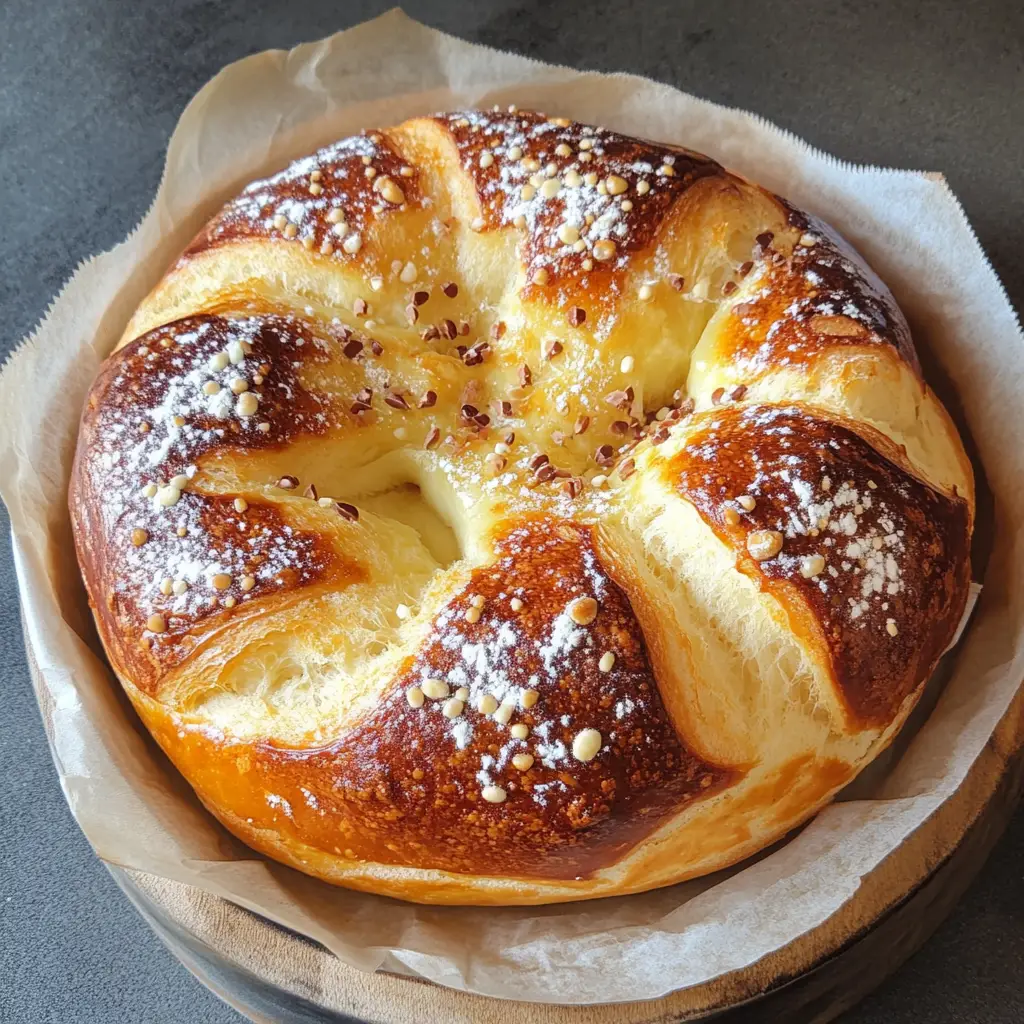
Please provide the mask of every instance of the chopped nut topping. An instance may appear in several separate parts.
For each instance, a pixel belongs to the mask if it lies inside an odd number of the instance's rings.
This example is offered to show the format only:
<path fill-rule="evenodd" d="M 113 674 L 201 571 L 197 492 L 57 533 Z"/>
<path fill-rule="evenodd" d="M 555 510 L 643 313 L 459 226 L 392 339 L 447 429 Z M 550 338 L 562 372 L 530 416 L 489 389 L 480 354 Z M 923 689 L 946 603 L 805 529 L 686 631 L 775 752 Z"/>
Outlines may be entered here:
<path fill-rule="evenodd" d="M 461 716 L 465 707 L 464 702 L 456 697 L 452 697 L 445 702 L 442 709 L 442 714 L 449 719 L 455 719 Z"/>
<path fill-rule="evenodd" d="M 526 772 L 534 765 L 534 756 L 526 752 L 521 752 L 514 755 L 511 760 L 514 767 L 521 772 Z"/>
<path fill-rule="evenodd" d="M 511 718 L 514 711 L 514 706 L 510 703 L 502 703 L 493 714 L 493 719 L 500 724 L 507 725 Z"/>
<path fill-rule="evenodd" d="M 573 756 L 580 762 L 589 762 L 599 753 L 603 740 L 601 733 L 597 729 L 587 728 L 576 734 L 573 740 L 572 747 Z"/>
<path fill-rule="evenodd" d="M 149 616 L 146 626 L 147 630 L 154 633 L 164 633 L 167 628 L 166 622 L 163 615 L 155 613 Z"/>
<path fill-rule="evenodd" d="M 598 664 L 599 670 L 604 673 L 610 672 L 616 661 L 615 654 L 609 651 L 602 654 Z"/>
<path fill-rule="evenodd" d="M 749 534 L 746 541 L 746 546 L 749 554 L 757 561 L 763 561 L 773 558 L 782 550 L 784 537 L 779 531 L 766 531 L 754 531 Z"/>
<path fill-rule="evenodd" d="M 423 707 L 425 700 L 425 695 L 422 689 L 418 686 L 412 685 L 405 692 L 406 700 L 410 707 L 417 709 Z"/>
<path fill-rule="evenodd" d="M 583 626 L 591 624 L 596 618 L 598 613 L 598 603 L 593 597 L 580 597 L 571 602 L 567 610 L 570 618 L 577 624 Z"/>
<path fill-rule="evenodd" d="M 817 576 L 824 570 L 826 563 L 824 557 L 819 554 L 805 556 L 801 559 L 800 568 L 801 575 L 806 578 L 813 578 Z"/>
<path fill-rule="evenodd" d="M 447 682 L 443 680 L 434 678 L 428 678 L 421 683 L 420 687 L 424 695 L 431 700 L 440 700 L 449 697 L 449 686 Z"/>
<path fill-rule="evenodd" d="M 495 785 L 490 785 L 484 787 L 481 791 L 481 795 L 484 800 L 493 804 L 500 804 L 506 801 L 507 796 L 506 792 L 502 787 Z"/>
<path fill-rule="evenodd" d="M 145 529 L 139 528 L 134 528 L 131 534 L 131 541 L 134 547 L 141 547 L 148 541 L 148 533 Z"/>

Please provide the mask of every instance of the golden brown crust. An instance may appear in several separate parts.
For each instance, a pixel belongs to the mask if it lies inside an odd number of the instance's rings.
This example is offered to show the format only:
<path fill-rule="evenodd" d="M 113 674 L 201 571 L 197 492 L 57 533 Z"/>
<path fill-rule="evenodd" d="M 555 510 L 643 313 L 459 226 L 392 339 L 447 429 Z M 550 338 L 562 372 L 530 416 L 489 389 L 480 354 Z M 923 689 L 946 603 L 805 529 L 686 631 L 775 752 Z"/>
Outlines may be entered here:
<path fill-rule="evenodd" d="M 141 307 L 94 384 L 83 418 L 69 498 L 80 564 L 108 656 L 147 725 L 213 813 L 255 848 L 333 882 L 424 901 L 516 904 L 631 892 L 717 869 L 768 844 L 805 819 L 893 738 L 955 627 L 965 601 L 973 507 L 969 463 L 945 414 L 923 383 L 905 322 L 886 288 L 832 230 L 696 153 L 515 109 L 438 115 L 338 142 L 245 189 L 200 234 Z"/>
<path fill-rule="evenodd" d="M 757 279 L 754 293 L 731 307 L 732 316 L 720 342 L 719 356 L 731 360 L 742 380 L 751 380 L 779 366 L 805 367 L 826 352 L 845 347 L 867 348 L 890 344 L 918 376 L 921 372 L 906 322 L 887 288 L 843 239 L 824 222 L 790 209 L 788 219 L 797 238 L 784 241 L 781 252 L 771 231 L 757 236 L 753 256 L 763 262 L 763 272 Z"/>
<path fill-rule="evenodd" d="M 605 129 L 531 112 L 501 111 L 460 111 L 435 118 L 449 132 L 462 167 L 472 181 L 481 213 L 473 228 L 480 231 L 516 227 L 525 232 L 520 252 L 526 283 L 523 298 L 566 298 L 583 293 L 602 305 L 630 265 L 632 254 L 648 249 L 680 199 L 699 181 L 710 177 L 732 179 L 717 162 L 689 150 L 642 141 Z M 567 235 L 558 233 L 565 226 L 576 229 Z"/>
<path fill-rule="evenodd" d="M 681 451 L 664 466 L 667 478 L 736 553 L 737 566 L 789 608 L 793 630 L 809 629 L 811 642 L 823 644 L 845 701 L 860 722 L 886 725 L 949 644 L 969 583 L 970 514 L 966 500 L 941 494 L 894 463 L 846 425 L 798 407 L 728 406 L 699 418 Z"/>
<path fill-rule="evenodd" d="M 513 529 L 497 544 L 495 564 L 474 572 L 466 588 L 445 605 L 433 621 L 424 640 L 359 724 L 322 746 L 296 750 L 268 743 L 216 745 L 201 730 L 190 740 L 202 753 L 173 753 L 210 803 L 231 808 L 252 826 L 325 851 L 340 847 L 348 859 L 478 875 L 573 880 L 612 863 L 694 798 L 711 796 L 737 774 L 708 764 L 685 749 L 671 728 L 650 669 L 643 636 L 622 592 L 603 570 L 586 529 L 567 522 L 534 520 Z M 570 616 L 580 598 L 597 602 L 594 621 L 579 626 Z M 578 736 L 596 730 L 599 749 L 580 751 Z M 599 665 L 607 652 L 615 661 L 605 672 Z M 428 688 L 427 680 L 444 682 L 437 691 Z M 493 710 L 507 705 L 508 717 Z"/>
<path fill-rule="evenodd" d="M 311 252 L 339 261 L 358 262 L 366 235 L 379 220 L 423 204 L 415 169 L 407 165 L 382 134 L 366 131 L 323 148 L 311 156 L 294 162 L 277 174 L 251 183 L 202 230 L 181 257 L 182 262 L 208 249 L 246 238 L 263 238 L 278 244 L 291 242 Z"/>

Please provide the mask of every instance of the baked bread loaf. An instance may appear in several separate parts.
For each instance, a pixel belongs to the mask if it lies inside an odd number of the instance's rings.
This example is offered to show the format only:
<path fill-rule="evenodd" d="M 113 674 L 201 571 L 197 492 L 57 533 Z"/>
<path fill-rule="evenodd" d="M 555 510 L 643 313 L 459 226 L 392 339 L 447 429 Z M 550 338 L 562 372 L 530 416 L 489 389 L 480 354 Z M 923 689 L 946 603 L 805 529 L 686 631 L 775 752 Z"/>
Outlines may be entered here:
<path fill-rule="evenodd" d="M 329 882 L 417 901 L 478 904 L 538 903 L 635 892 L 720 869 L 761 849 L 810 817 L 893 739 L 954 632 L 966 601 L 974 507 L 972 470 L 951 419 L 923 381 L 906 323 L 888 290 L 831 228 L 699 154 L 563 119 L 513 110 L 443 114 L 342 140 L 246 188 L 205 227 L 138 310 L 90 390 L 69 495 L 78 556 L 104 648 L 141 718 L 210 811 L 252 848 Z"/>

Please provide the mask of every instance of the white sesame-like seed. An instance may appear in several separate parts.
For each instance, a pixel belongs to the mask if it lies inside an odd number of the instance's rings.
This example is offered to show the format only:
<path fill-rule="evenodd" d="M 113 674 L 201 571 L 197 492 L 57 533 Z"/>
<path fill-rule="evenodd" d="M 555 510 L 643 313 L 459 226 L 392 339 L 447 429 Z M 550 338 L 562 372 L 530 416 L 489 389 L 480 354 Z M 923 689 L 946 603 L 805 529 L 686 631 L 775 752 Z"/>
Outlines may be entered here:
<path fill-rule="evenodd" d="M 507 796 L 506 792 L 502 787 L 495 785 L 488 785 L 481 790 L 481 795 L 484 800 L 493 804 L 500 804 L 505 802 Z"/>
<path fill-rule="evenodd" d="M 886 621 L 886 632 L 892 637 L 898 636 L 898 629 L 894 619 L 891 618 Z"/>
<path fill-rule="evenodd" d="M 362 239 L 361 235 L 357 233 L 353 233 L 346 237 L 342 245 L 343 250 L 349 254 L 355 254 L 362 248 Z"/>
<path fill-rule="evenodd" d="M 823 556 L 819 554 L 805 556 L 801 559 L 800 568 L 801 575 L 806 578 L 813 578 L 819 575 L 825 568 L 825 560 Z"/>
<path fill-rule="evenodd" d="M 158 505 L 162 507 L 171 507 L 177 503 L 181 496 L 180 489 L 172 485 L 168 484 L 163 486 L 158 489 L 155 496 L 155 500 Z"/>
<path fill-rule="evenodd" d="M 214 372 L 218 372 L 226 368 L 230 361 L 228 354 L 222 350 L 212 355 L 208 363 L 209 369 Z"/>
<path fill-rule="evenodd" d="M 481 155 L 479 161 L 480 168 L 488 168 L 494 164 L 494 157 L 492 152 L 486 149 Z"/>
<path fill-rule="evenodd" d="M 479 712 L 485 715 L 489 715 L 498 709 L 498 700 L 491 694 L 484 694 L 478 699 L 477 708 Z"/>
<path fill-rule="evenodd" d="M 513 597 L 510 601 L 510 606 L 513 611 L 520 611 L 524 606 L 523 601 L 518 597 Z"/>
<path fill-rule="evenodd" d="M 387 176 L 380 176 L 374 184 L 374 189 L 382 195 L 385 200 L 394 205 L 400 205 L 404 203 L 406 198 L 403 191 L 400 186 Z"/>
<path fill-rule="evenodd" d="M 399 619 L 405 620 L 411 617 L 411 610 L 408 605 L 401 603 L 396 606 L 396 614 Z"/>
<path fill-rule="evenodd" d="M 572 747 L 573 757 L 582 762 L 589 762 L 597 755 L 600 750 L 603 740 L 600 732 L 592 728 L 586 728 L 577 733 L 573 740 Z"/>
<path fill-rule="evenodd" d="M 174 580 L 170 577 L 166 577 L 161 580 L 159 587 L 160 592 L 165 596 L 170 596 L 173 592 Z"/>
<path fill-rule="evenodd" d="M 449 693 L 449 687 L 446 681 L 440 679 L 432 678 L 423 681 L 420 686 L 425 696 L 433 700 L 440 700 L 448 697 Z"/>
<path fill-rule="evenodd" d="M 636 186 L 636 191 L 638 195 L 646 195 L 650 190 L 650 184 L 646 181 L 640 180 Z"/>
<path fill-rule="evenodd" d="M 736 502 L 747 512 L 753 511 L 756 506 L 756 499 L 750 495 L 744 494 L 737 497 Z"/>
<path fill-rule="evenodd" d="M 236 497 L 233 502 L 234 510 L 240 513 L 243 513 L 247 510 L 248 506 L 247 500 L 241 497 Z"/>
<path fill-rule="evenodd" d="M 209 396 L 217 395 L 221 389 L 221 385 L 216 381 L 212 380 L 208 380 L 204 384 L 202 388 L 203 393 Z"/>
<path fill-rule="evenodd" d="M 259 400 L 257 394 L 251 391 L 247 391 L 239 395 L 235 405 L 235 409 L 239 416 L 247 417 L 255 414 L 258 409 Z M 269 430 L 269 423 L 266 428 Z"/>
<path fill-rule="evenodd" d="M 520 699 L 521 706 L 525 709 L 529 709 L 536 705 L 540 696 L 539 691 L 531 688 L 522 692 Z"/>
<path fill-rule="evenodd" d="M 638 296 L 641 301 L 649 301 L 653 296 L 654 292 L 652 286 L 649 284 L 643 284 L 638 291 Z"/>
<path fill-rule="evenodd" d="M 561 188 L 561 184 L 559 180 L 555 178 L 551 178 L 544 181 L 540 188 L 541 196 L 546 199 L 552 199 L 557 195 Z"/>
<path fill-rule="evenodd" d="M 524 723 L 517 723 L 511 727 L 510 732 L 514 739 L 525 740 L 528 736 L 530 731 L 528 726 Z"/>
<path fill-rule="evenodd" d="M 519 772 L 526 772 L 534 765 L 534 756 L 526 752 L 516 753 L 512 758 L 512 764 Z"/>
<path fill-rule="evenodd" d="M 151 614 L 147 621 L 147 628 L 150 632 L 157 633 L 162 633 L 166 631 L 166 622 L 163 616 L 158 613 Z"/>
<path fill-rule="evenodd" d="M 251 591 L 254 588 L 256 581 L 254 577 L 250 575 L 241 576 L 240 583 L 241 590 L 245 592 Z"/>
<path fill-rule="evenodd" d="M 635 361 L 633 356 L 626 355 L 620 362 L 620 372 L 629 374 L 634 369 Z"/>
<path fill-rule="evenodd" d="M 465 686 L 460 686 L 455 693 L 455 697 L 464 702 L 468 701 L 470 697 L 470 689 Z"/>
<path fill-rule="evenodd" d="M 188 583 L 182 579 L 178 579 L 173 582 L 172 589 L 173 594 L 177 596 L 182 596 L 188 591 Z"/>
<path fill-rule="evenodd" d="M 158 489 L 156 483 L 149 483 L 143 488 L 142 492 L 145 497 L 150 498 L 155 497 Z"/>
<path fill-rule="evenodd" d="M 446 701 L 442 708 L 442 714 L 449 719 L 455 719 L 461 716 L 465 707 L 464 702 L 456 697 L 452 697 Z"/>
<path fill-rule="evenodd" d="M 500 724 L 507 725 L 511 718 L 515 707 L 511 704 L 502 703 L 493 714 L 493 719 Z"/>
<path fill-rule="evenodd" d="M 615 663 L 615 654 L 609 651 L 604 653 L 603 653 L 599 661 L 598 666 L 600 671 L 606 673 L 610 672 Z"/>
<path fill-rule="evenodd" d="M 481 609 L 476 607 L 470 607 L 465 613 L 464 617 L 467 622 L 471 624 L 475 624 L 479 622 L 481 617 Z"/>
<path fill-rule="evenodd" d="M 422 707 L 425 702 L 425 695 L 422 689 L 418 686 L 413 685 L 408 688 L 405 693 L 406 700 L 410 707 L 417 709 Z"/>
<path fill-rule="evenodd" d="M 580 240 L 580 236 L 579 229 L 574 225 L 567 223 L 562 223 L 558 229 L 558 237 L 563 244 L 572 245 Z"/>
<path fill-rule="evenodd" d="M 415 282 L 418 275 L 417 267 L 411 262 L 406 262 L 401 271 L 399 277 L 402 282 L 408 284 Z"/>

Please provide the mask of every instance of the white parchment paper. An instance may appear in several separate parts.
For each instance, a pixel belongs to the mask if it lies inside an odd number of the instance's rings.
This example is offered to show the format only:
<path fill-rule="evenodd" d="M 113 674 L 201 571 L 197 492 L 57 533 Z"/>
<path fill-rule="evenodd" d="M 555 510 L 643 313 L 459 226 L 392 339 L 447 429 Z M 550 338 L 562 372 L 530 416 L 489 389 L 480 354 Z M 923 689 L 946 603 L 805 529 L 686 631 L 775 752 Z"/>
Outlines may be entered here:
<path fill-rule="evenodd" d="M 652 998 L 745 967 L 828 919 L 856 891 L 859 881 L 953 793 L 982 749 L 1024 677 L 1024 447 L 1007 415 L 1024 396 L 1024 345 L 1016 317 L 952 193 L 938 175 L 843 165 L 751 114 L 718 106 L 635 76 L 582 73 L 463 43 L 393 13 L 317 43 L 255 55 L 223 69 L 188 105 L 170 142 L 164 178 L 150 213 L 125 243 L 81 265 L 38 329 L 14 354 L 0 379 L 0 492 L 9 508 L 27 632 L 40 677 L 39 700 L 64 791 L 77 820 L 102 859 L 206 888 L 314 938 L 356 968 L 397 967 L 440 983 L 488 995 L 549 1002 L 582 1003 Z M 263 859 L 232 839 L 208 816 L 138 724 L 101 656 L 75 562 L 66 507 L 66 490 L 82 401 L 95 373 L 142 297 L 215 208 L 248 180 L 343 135 L 437 109 L 514 103 L 701 150 L 833 223 L 855 244 L 892 288 L 928 354 L 931 372 L 945 378 L 963 413 L 995 502 L 993 550 L 978 611 L 951 661 L 948 684 L 912 740 L 872 772 L 872 779 L 820 814 L 811 825 L 769 855 L 721 875 L 638 896 L 540 908 L 429 908 L 333 888 Z"/>

